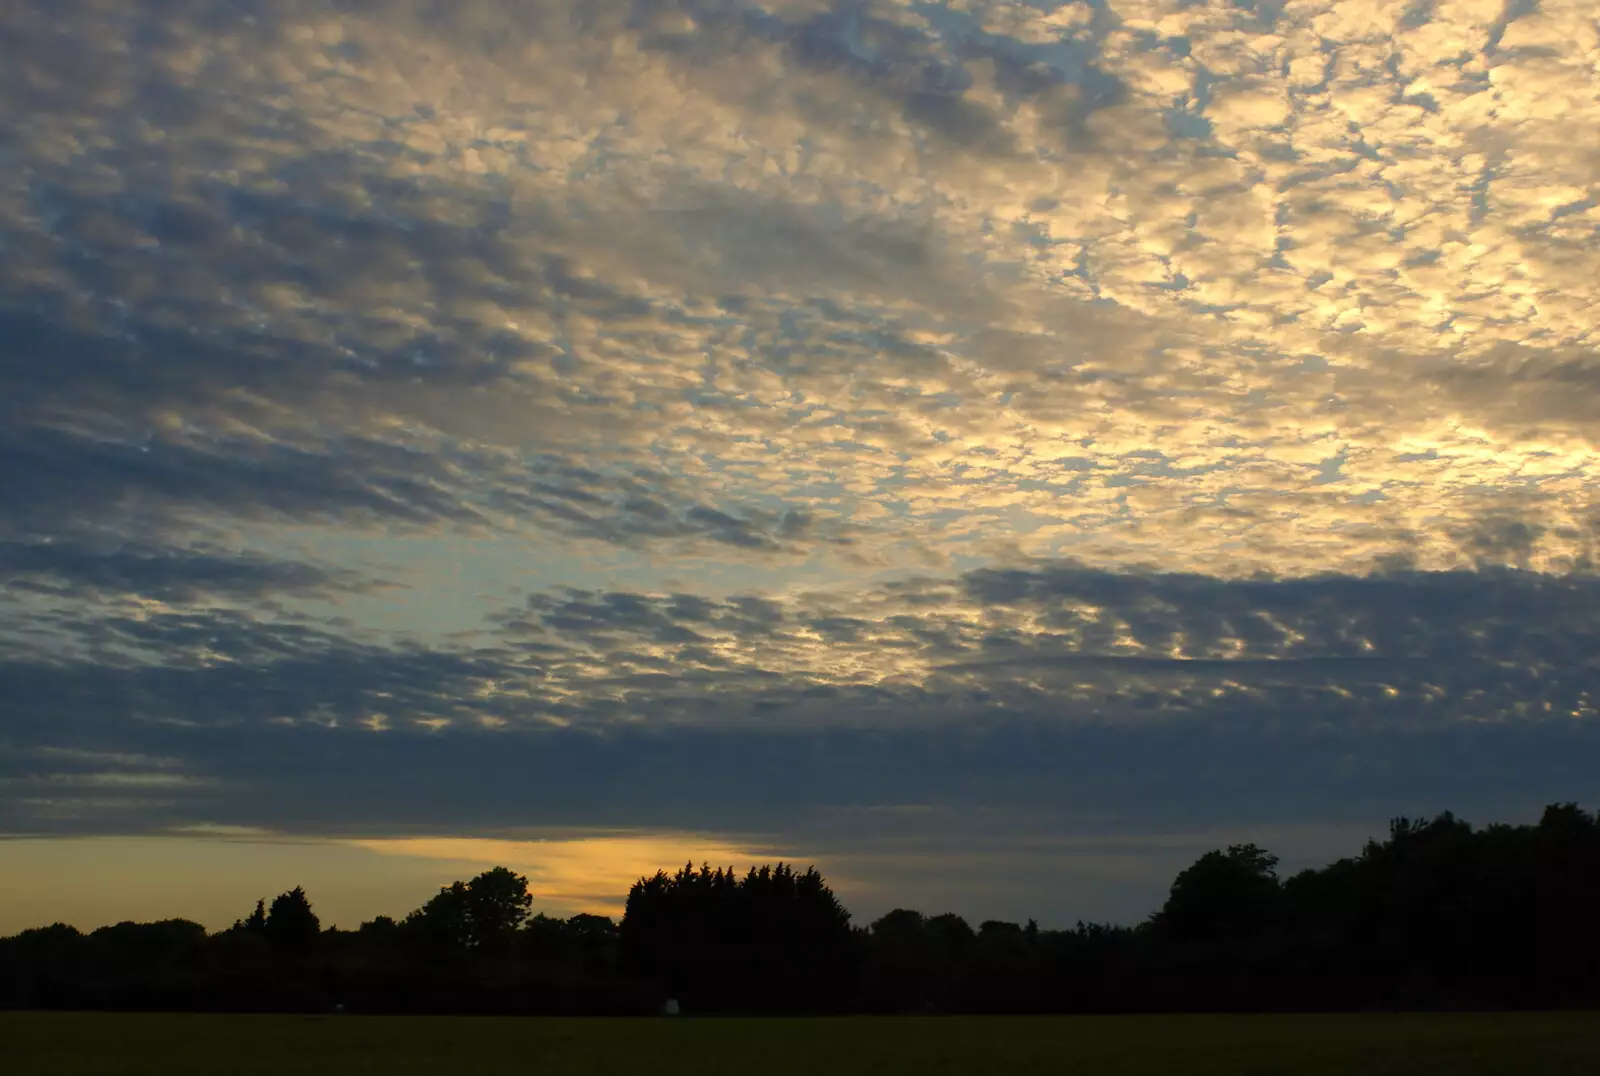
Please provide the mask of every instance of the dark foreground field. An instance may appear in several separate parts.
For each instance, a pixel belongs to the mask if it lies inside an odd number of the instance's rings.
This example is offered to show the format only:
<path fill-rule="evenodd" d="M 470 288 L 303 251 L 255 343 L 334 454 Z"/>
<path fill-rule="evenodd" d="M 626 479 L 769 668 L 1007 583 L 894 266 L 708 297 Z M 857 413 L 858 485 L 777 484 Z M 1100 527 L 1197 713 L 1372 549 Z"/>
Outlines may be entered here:
<path fill-rule="evenodd" d="M 1072 1074 L 1284 1076 L 1303 1074 L 1403 1074 L 1553 1076 L 1600 1073 L 1600 1014 L 856 1018 L 836 1019 L 558 1019 L 49 1014 L 0 1013 L 0 1071 L 9 1076 L 86 1076 L 90 1074 L 332 1076 L 478 1073 L 559 1076 L 641 1073 L 758 1076 L 798 1074 Z"/>

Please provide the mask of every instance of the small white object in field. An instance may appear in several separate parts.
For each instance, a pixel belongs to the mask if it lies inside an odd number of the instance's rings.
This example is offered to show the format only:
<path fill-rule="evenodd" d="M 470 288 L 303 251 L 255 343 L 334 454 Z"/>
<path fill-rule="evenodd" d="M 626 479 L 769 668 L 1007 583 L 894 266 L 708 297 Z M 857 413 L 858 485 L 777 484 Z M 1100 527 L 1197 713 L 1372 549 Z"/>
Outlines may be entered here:
<path fill-rule="evenodd" d="M 668 1016 L 677 1016 L 681 1013 L 679 1002 L 675 999 L 667 999 L 663 1007 L 663 1015 Z"/>

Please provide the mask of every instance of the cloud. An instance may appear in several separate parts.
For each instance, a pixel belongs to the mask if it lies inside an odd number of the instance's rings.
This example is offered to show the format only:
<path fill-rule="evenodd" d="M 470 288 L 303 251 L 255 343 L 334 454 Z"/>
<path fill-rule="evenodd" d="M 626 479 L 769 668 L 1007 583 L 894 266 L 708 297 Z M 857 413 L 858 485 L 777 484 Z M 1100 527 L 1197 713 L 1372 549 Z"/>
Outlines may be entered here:
<path fill-rule="evenodd" d="M 519 818 L 637 825 L 679 772 L 710 773 L 704 794 L 670 806 L 672 825 L 701 831 L 765 798 L 790 766 L 807 775 L 795 811 L 968 810 L 996 796 L 1019 818 L 1126 810 L 1150 825 L 1202 800 L 1257 820 L 1308 803 L 1450 793 L 1510 803 L 1573 787 L 1594 711 L 1595 414 L 1596 155 L 1570 132 L 1594 127 L 1599 38 L 1583 4 L 1182 3 L 838 2 L 827 0 L 467 0 L 439 10 L 398 1 L 125 5 L 71 0 L 8 5 L 0 92 L 0 571 L 9 589 L 0 741 L 12 751 L 6 825 L 40 830 L 195 823 L 408 832 L 421 817 L 386 790 L 386 771 L 462 833 Z M 479 793 L 502 757 L 533 762 L 545 792 Z M 172 762 L 78 764 L 42 750 Z M 339 787 L 321 752 L 357 776 Z"/>
<path fill-rule="evenodd" d="M 1289 814 L 1308 824 L 1348 796 L 1374 810 L 1385 796 L 1519 805 L 1558 787 L 1583 794 L 1600 670 L 1593 661 L 1592 581 L 1523 573 L 1399 573 L 1371 578 L 1230 582 L 1198 576 L 1123 576 L 1064 565 L 1030 570 L 974 570 L 956 586 L 922 579 L 871 593 L 709 600 L 688 595 L 564 592 L 536 595 L 496 645 L 454 652 L 362 644 L 305 626 L 199 612 L 94 620 L 98 658 L 10 663 L 5 746 L 32 794 L 11 799 L 7 828 L 159 827 L 184 820 L 301 832 L 472 833 L 526 826 L 667 827 L 711 833 L 733 811 L 751 833 L 788 832 L 786 817 L 910 805 L 1005 809 L 1021 820 L 1106 812 L 1149 827 L 1191 814 L 1217 822 Z M 118 781 L 115 816 L 98 809 L 108 785 L 84 774 L 160 772 L 159 782 Z M 75 751 L 92 760 L 162 758 L 162 767 L 60 764 Z"/>
<path fill-rule="evenodd" d="M 514 523 L 630 546 L 835 556 L 840 569 L 1006 551 L 1205 570 L 1361 570 L 1404 549 L 1430 569 L 1472 563 L 1470 550 L 1415 539 L 1444 502 L 1460 529 L 1553 445 L 1579 471 L 1592 466 L 1580 403 L 1527 375 L 1586 345 L 1566 297 L 1581 289 L 1588 169 L 1538 132 L 1547 85 L 1519 74 L 1588 55 L 1560 11 L 1484 23 L 1466 7 L 1374 32 L 1316 5 L 1276 15 L 1123 4 L 1110 22 L 1068 5 L 1049 15 L 1013 7 L 650 5 L 507 5 L 484 0 L 444 25 L 407 10 L 221 9 L 203 36 L 181 8 L 145 14 L 151 51 L 142 67 L 116 52 L 122 25 L 90 4 L 67 38 L 33 5 L 12 17 L 32 59 L 6 90 L 35 117 L 15 131 L 29 163 L 6 205 L 29 266 L 6 285 L 14 303 L 49 312 L 6 385 L 45 437 L 92 429 L 173 452 L 250 440 L 340 481 L 287 511 L 364 512 L 417 525 Z M 666 466 L 678 489 L 621 498 L 622 512 L 538 484 L 541 467 L 586 467 L 617 482 L 638 465 Z M 1463 422 L 1481 427 L 1484 447 L 1448 486 L 1394 460 L 1391 431 L 1452 453 L 1472 450 Z M 1544 482 L 1525 511 L 1571 518 L 1588 510 L 1579 493 Z M 1529 564 L 1560 567 L 1584 554 L 1545 520 Z M 1211 543 L 1204 520 L 1258 494 L 1294 511 L 1240 510 Z M 838 522 L 786 540 L 771 529 L 787 512 Z M 1514 264 L 1549 266 L 1560 286 L 1506 279 Z M 1537 351 L 1512 374 L 1492 357 L 1511 340 Z M 585 165 L 584 131 L 604 131 L 604 168 Z M 1342 456 L 1339 480 L 1320 492 L 1316 462 Z M 137 99 L 150 107 L 145 129 L 120 122 Z M 1129 171 L 1136 131 L 1151 159 Z M 383 476 L 432 471 L 425 485 Z M 1165 471 L 1141 454 L 1159 442 Z"/>
<path fill-rule="evenodd" d="M 31 589 L 59 597 L 104 599 L 110 596 L 132 595 L 164 602 L 184 602 L 210 596 L 253 598 L 276 594 L 321 593 L 363 589 L 375 585 L 352 572 L 289 561 L 273 561 L 251 555 L 235 555 L 217 550 L 176 550 L 170 547 L 144 548 L 96 548 L 45 540 L 37 543 L 0 542 L 0 579 L 12 587 Z"/>

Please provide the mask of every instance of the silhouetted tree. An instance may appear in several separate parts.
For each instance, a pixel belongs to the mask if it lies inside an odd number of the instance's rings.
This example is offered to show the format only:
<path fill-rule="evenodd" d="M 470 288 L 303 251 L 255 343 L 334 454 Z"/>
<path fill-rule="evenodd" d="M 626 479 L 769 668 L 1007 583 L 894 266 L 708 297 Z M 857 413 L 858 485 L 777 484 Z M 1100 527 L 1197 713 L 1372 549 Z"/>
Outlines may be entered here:
<path fill-rule="evenodd" d="M 975 939 L 963 1007 L 972 1011 L 1011 1012 L 1036 1011 L 1042 1004 L 1042 952 L 1037 924 L 1030 920 L 1026 928 L 1011 922 L 988 920 L 980 924 Z"/>
<path fill-rule="evenodd" d="M 918 911 L 896 908 L 871 924 L 868 933 L 868 953 L 863 971 L 862 996 L 867 1007 L 876 1011 L 913 1012 L 933 1010 L 948 1005 L 951 993 L 948 962 L 942 939 L 929 929 L 929 921 Z"/>
<path fill-rule="evenodd" d="M 637 881 L 630 891 L 619 934 L 621 964 L 628 972 L 658 983 L 687 1006 L 702 1009 L 830 1010 L 842 1007 L 851 991 L 849 915 L 814 867 L 800 874 L 784 863 L 754 867 L 741 879 L 732 869 L 686 866 L 671 877 L 664 872 Z"/>
<path fill-rule="evenodd" d="M 377 915 L 372 920 L 361 923 L 357 930 L 358 934 L 365 937 L 386 940 L 392 939 L 398 933 L 399 925 L 391 917 L 384 915 Z"/>
<path fill-rule="evenodd" d="M 99 928 L 87 935 L 90 942 L 113 954 L 121 965 L 131 968 L 173 963 L 197 952 L 204 944 L 208 933 L 201 924 L 183 918 L 146 923 L 127 921 Z"/>
<path fill-rule="evenodd" d="M 558 964 L 577 960 L 579 950 L 576 939 L 563 919 L 541 913 L 531 916 L 522 927 L 521 949 L 525 956 L 532 961 L 550 964 Z"/>
<path fill-rule="evenodd" d="M 315 944 L 320 928 L 320 923 L 303 888 L 297 887 L 274 898 L 267 913 L 261 933 L 274 948 L 289 952 L 305 952 Z"/>
<path fill-rule="evenodd" d="M 435 950 L 452 950 L 489 955 L 502 955 L 509 952 L 525 919 L 532 901 L 526 878 L 504 867 L 495 867 L 466 882 L 458 881 L 444 888 L 420 908 L 409 915 L 402 925 L 409 934 Z"/>
<path fill-rule="evenodd" d="M 216 935 L 184 920 L 113 924 L 85 934 L 63 923 L 0 939 L 0 1007 L 320 1011 L 337 1002 L 349 1011 L 579 1013 L 651 1012 L 670 993 L 693 1011 L 1131 1011 L 1187 1009 L 1600 1006 L 1600 817 L 1566 802 L 1549 806 L 1536 825 L 1474 827 L 1446 812 L 1430 819 L 1398 818 L 1357 854 L 1278 882 L 1276 857 L 1251 844 L 1206 853 L 1176 876 L 1162 909 L 1136 928 L 1081 922 L 1068 931 L 989 920 L 973 931 L 961 917 L 897 909 L 865 928 L 855 928 L 820 874 L 780 864 L 736 872 L 702 865 L 638 880 L 620 925 L 598 915 L 528 916 L 527 880 L 502 867 L 445 887 L 401 923 L 379 915 L 356 931 L 322 930 L 303 890 L 293 889 Z"/>
<path fill-rule="evenodd" d="M 1170 940 L 1178 943 L 1235 941 L 1258 936 L 1276 924 L 1281 894 L 1276 872 L 1277 857 L 1251 844 L 1229 846 L 1226 852 L 1208 852 L 1175 878 L 1164 906 L 1156 916 L 1156 927 Z"/>
<path fill-rule="evenodd" d="M 402 920 L 402 929 L 411 937 L 421 942 L 425 948 L 438 952 L 470 949 L 472 942 L 470 904 L 466 883 L 456 880 Z"/>
<path fill-rule="evenodd" d="M 469 943 L 476 950 L 486 953 L 503 953 L 508 951 L 517 931 L 528 915 L 532 900 L 527 878 L 504 867 L 496 867 L 480 874 L 467 883 L 465 897 Z"/>
<path fill-rule="evenodd" d="M 258 934 L 264 931 L 267 917 L 266 903 L 264 899 L 258 899 L 254 910 L 245 920 L 235 920 L 233 930 L 247 930 Z"/>
<path fill-rule="evenodd" d="M 572 940 L 578 961 L 586 972 L 601 974 L 610 973 L 616 969 L 618 957 L 619 935 L 617 926 L 610 917 L 580 913 L 569 918 L 564 924 L 565 932 Z"/>

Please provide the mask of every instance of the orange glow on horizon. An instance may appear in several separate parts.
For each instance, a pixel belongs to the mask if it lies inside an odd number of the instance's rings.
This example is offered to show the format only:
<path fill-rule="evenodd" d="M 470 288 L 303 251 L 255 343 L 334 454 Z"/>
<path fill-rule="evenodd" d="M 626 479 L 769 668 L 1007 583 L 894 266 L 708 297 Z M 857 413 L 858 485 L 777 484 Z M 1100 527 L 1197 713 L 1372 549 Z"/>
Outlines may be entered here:
<path fill-rule="evenodd" d="M 460 865 L 463 875 L 502 865 L 528 877 L 536 911 L 585 912 L 621 916 L 627 892 L 635 881 L 663 869 L 673 871 L 688 861 L 744 869 L 750 865 L 778 860 L 809 860 L 693 834 L 657 834 L 649 835 L 612 835 L 525 840 L 486 838 L 428 837 L 351 840 L 343 843 L 381 854 L 445 861 Z"/>

